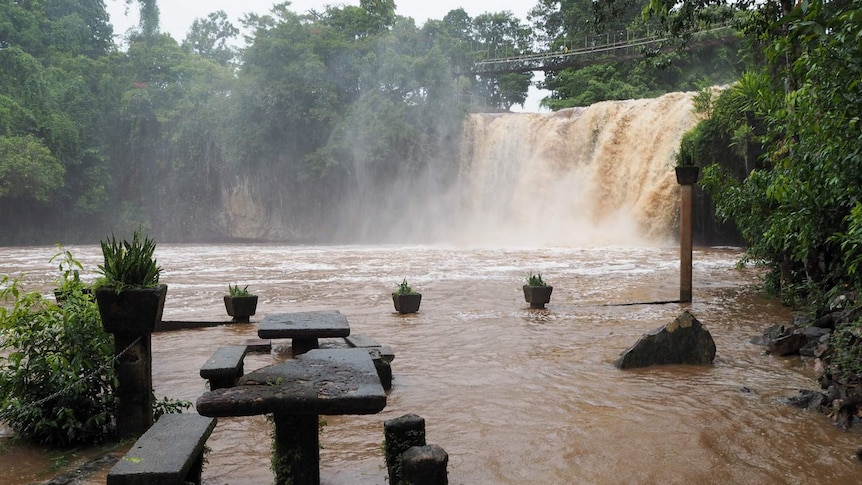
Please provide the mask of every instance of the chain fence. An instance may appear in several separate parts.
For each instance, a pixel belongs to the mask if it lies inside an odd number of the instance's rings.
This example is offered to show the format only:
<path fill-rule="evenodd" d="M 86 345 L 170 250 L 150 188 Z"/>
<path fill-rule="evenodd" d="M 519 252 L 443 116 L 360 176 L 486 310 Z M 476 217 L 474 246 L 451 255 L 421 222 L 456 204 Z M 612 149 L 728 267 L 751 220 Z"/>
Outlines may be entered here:
<path fill-rule="evenodd" d="M 130 349 L 139 343 L 143 337 L 141 335 L 119 353 L 114 356 L 108 361 L 86 375 L 81 377 L 65 387 L 49 395 L 34 402 L 26 404 L 27 407 L 38 408 L 44 404 L 70 391 L 82 382 L 93 378 L 102 373 L 130 351 Z M 9 409 L 0 410 L 0 421 L 5 421 L 7 417 L 11 413 Z"/>

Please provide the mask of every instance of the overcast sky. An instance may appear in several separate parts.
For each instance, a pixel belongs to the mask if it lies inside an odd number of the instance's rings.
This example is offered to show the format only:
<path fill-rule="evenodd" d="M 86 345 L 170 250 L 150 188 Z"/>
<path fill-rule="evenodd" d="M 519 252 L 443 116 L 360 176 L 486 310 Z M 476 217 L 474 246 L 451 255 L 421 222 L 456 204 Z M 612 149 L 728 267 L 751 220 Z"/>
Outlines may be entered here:
<path fill-rule="evenodd" d="M 160 11 L 160 30 L 168 33 L 178 42 L 182 42 L 193 21 L 198 18 L 204 18 L 210 13 L 220 10 L 225 10 L 231 22 L 240 27 L 239 19 L 246 13 L 268 14 L 276 0 L 157 0 Z M 527 12 L 539 1 L 537 0 L 396 0 L 396 13 L 403 16 L 412 17 L 420 27 L 428 19 L 442 19 L 450 10 L 462 8 L 472 17 L 487 12 L 511 11 L 515 16 L 526 23 Z M 138 23 L 138 3 L 127 6 L 125 0 L 105 0 L 106 6 L 116 35 L 120 35 Z M 315 0 L 296 0 L 291 2 L 291 8 L 294 12 L 303 13 L 310 9 L 323 10 L 326 5 L 359 5 L 359 0 L 341 1 Z M 539 110 L 539 100 L 547 94 L 531 87 L 524 107 L 514 106 L 512 110 L 534 112 Z"/>
<path fill-rule="evenodd" d="M 246 13 L 252 12 L 262 14 L 268 13 L 272 5 L 279 2 L 273 0 L 158 0 L 161 31 L 170 33 L 177 41 L 182 41 L 195 18 L 203 18 L 213 11 L 224 10 L 232 22 L 238 26 L 238 20 Z M 525 21 L 527 13 L 537 2 L 536 0 L 396 0 L 396 12 L 400 15 L 414 18 L 420 27 L 428 18 L 441 19 L 450 11 L 461 7 L 472 17 L 486 12 L 511 11 L 518 18 Z M 106 5 L 116 32 L 121 34 L 129 27 L 137 24 L 138 14 L 138 5 L 135 1 L 128 9 L 128 15 L 124 14 L 127 8 L 125 0 L 106 0 Z M 316 0 L 296 0 L 291 2 L 291 9 L 298 13 L 304 13 L 310 9 L 323 10 L 326 5 L 359 5 L 359 0 L 340 1 Z"/>

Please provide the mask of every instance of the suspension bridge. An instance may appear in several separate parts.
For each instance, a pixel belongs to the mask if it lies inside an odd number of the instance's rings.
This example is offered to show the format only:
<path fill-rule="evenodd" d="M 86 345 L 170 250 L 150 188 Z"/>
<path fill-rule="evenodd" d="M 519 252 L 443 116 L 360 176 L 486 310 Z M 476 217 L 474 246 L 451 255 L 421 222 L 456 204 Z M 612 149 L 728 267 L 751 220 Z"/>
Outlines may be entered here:
<path fill-rule="evenodd" d="M 623 31 L 587 36 L 577 41 L 570 41 L 550 51 L 535 53 L 517 53 L 514 48 L 508 53 L 505 49 L 501 52 L 480 51 L 475 53 L 483 58 L 475 62 L 472 74 L 492 74 L 519 73 L 535 71 L 554 71 L 569 68 L 579 68 L 594 64 L 612 61 L 623 61 L 664 52 L 678 47 L 677 43 L 663 31 L 646 29 L 642 31 Z M 688 33 L 688 40 L 683 48 L 689 49 L 700 46 L 715 45 L 728 42 L 734 37 L 735 30 L 728 22 Z"/>

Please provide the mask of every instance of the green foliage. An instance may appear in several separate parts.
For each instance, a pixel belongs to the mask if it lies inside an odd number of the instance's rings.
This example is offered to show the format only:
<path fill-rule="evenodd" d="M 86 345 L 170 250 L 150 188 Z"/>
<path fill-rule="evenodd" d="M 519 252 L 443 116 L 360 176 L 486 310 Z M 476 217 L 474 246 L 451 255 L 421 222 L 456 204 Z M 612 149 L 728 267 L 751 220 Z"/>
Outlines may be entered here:
<path fill-rule="evenodd" d="M 615 1 L 609 0 L 594 2 L 588 0 L 562 1 L 542 0 L 530 13 L 536 36 L 547 50 L 560 51 L 623 41 L 627 38 L 639 39 L 679 32 L 684 35 L 648 45 L 635 52 L 628 51 L 621 58 L 598 53 L 593 58 L 579 57 L 572 60 L 576 67 L 548 72 L 541 86 L 553 92 L 541 104 L 554 110 L 577 106 L 586 106 L 602 101 L 653 97 L 672 91 L 688 91 L 731 82 L 743 65 L 739 39 L 726 33 L 700 33 L 691 38 L 688 33 L 673 28 L 675 20 L 642 15 L 651 2 L 647 0 Z M 710 5 L 697 16 L 697 22 L 688 24 L 686 28 L 706 29 L 727 20 L 734 12 L 729 8 Z M 674 10 L 673 19 L 687 14 Z M 598 62 L 591 65 L 577 65 L 581 62 Z"/>
<path fill-rule="evenodd" d="M 60 259 L 59 266 L 60 276 L 56 279 L 57 286 L 55 290 L 55 294 L 58 298 L 58 302 L 65 299 L 71 294 L 78 291 L 86 293 L 90 290 L 80 278 L 80 272 L 83 268 L 80 262 L 75 259 L 72 253 L 68 250 L 63 249 L 62 245 L 57 245 L 59 251 L 48 262 L 54 262 Z"/>
<path fill-rule="evenodd" d="M 527 286 L 547 286 L 546 282 L 542 278 L 541 273 L 535 274 L 530 272 L 527 278 Z"/>
<path fill-rule="evenodd" d="M 0 408 L 0 417 L 23 439 L 54 446 L 69 446 L 103 441 L 113 433 L 113 414 L 116 406 L 115 389 L 117 384 L 111 361 L 113 353 L 113 341 L 102 329 L 98 308 L 90 295 L 81 291 L 74 281 L 74 272 L 65 271 L 61 263 L 61 286 L 70 289 L 62 306 L 57 306 L 34 292 L 25 293 L 20 289 L 18 280 L 5 277 L 0 285 L 0 299 L 11 304 L 10 308 L 0 307 Z M 74 258 L 66 252 L 66 269 L 76 266 Z"/>
<path fill-rule="evenodd" d="M 62 186 L 65 169 L 61 163 L 55 158 L 47 147 L 43 145 L 42 141 L 32 136 L 24 137 L 0 137 L 0 197 L 32 199 L 41 202 L 48 202 L 56 190 Z"/>
<path fill-rule="evenodd" d="M 189 401 L 175 399 L 167 397 L 163 397 L 162 399 L 153 399 L 153 414 L 154 420 L 158 420 L 161 415 L 182 413 L 184 409 L 190 409 L 193 404 Z"/>
<path fill-rule="evenodd" d="M 833 347 L 833 351 L 830 362 L 831 367 L 834 369 L 837 375 L 833 376 L 845 383 L 852 382 L 859 382 L 862 378 L 862 320 L 858 320 L 852 323 L 844 325 L 836 329 L 831 338 L 831 343 Z"/>
<path fill-rule="evenodd" d="M 126 240 L 117 241 L 113 235 L 107 240 L 101 242 L 104 263 L 98 267 L 103 276 L 96 286 L 114 287 L 118 292 L 128 287 L 153 287 L 158 285 L 161 270 L 153 256 L 156 245 L 155 241 L 147 237 L 142 236 L 142 229 L 138 228 L 134 233 L 131 241 Z"/>
<path fill-rule="evenodd" d="M 393 295 L 409 295 L 418 294 L 415 290 L 410 287 L 405 277 L 402 282 L 398 285 L 397 289 L 393 293 Z"/>
<path fill-rule="evenodd" d="M 237 285 L 229 285 L 229 297 L 242 297 L 253 296 L 248 290 L 248 286 L 247 286 L 241 288 Z"/>

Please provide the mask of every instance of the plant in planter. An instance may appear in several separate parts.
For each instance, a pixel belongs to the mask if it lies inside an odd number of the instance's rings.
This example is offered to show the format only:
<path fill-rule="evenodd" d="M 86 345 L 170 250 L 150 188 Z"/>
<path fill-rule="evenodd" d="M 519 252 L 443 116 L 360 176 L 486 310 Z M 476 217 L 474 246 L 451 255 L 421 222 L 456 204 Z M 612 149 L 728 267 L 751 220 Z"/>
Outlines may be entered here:
<path fill-rule="evenodd" d="M 699 166 L 695 166 L 695 162 L 691 155 L 687 150 L 683 149 L 684 150 L 676 155 L 676 161 L 675 172 L 678 184 L 683 185 L 692 185 L 697 182 L 700 170 Z"/>
<path fill-rule="evenodd" d="M 152 332 L 156 325 L 161 319 L 167 289 L 167 285 L 158 283 L 161 270 L 153 256 L 156 245 L 154 240 L 142 236 L 140 228 L 133 235 L 131 242 L 127 240 L 117 241 L 112 234 L 109 240 L 101 242 L 104 264 L 98 267 L 102 275 L 94 286 L 103 326 L 107 332 L 139 335 Z"/>
<path fill-rule="evenodd" d="M 542 279 L 541 274 L 534 274 L 531 272 L 527 278 L 527 283 L 523 287 L 525 300 L 530 304 L 530 308 L 537 309 L 543 309 L 550 299 L 553 287 L 549 285 Z"/>
<path fill-rule="evenodd" d="M 255 314 L 256 308 L 258 301 L 258 296 L 251 294 L 248 290 L 248 285 L 242 288 L 237 285 L 228 285 L 229 294 L 224 296 L 224 301 L 227 313 L 232 317 L 234 322 L 239 322 L 248 323 L 250 320 L 250 316 Z"/>
<path fill-rule="evenodd" d="M 58 305 L 62 305 L 67 299 L 77 294 L 92 299 L 91 290 L 80 278 L 80 271 L 84 270 L 80 262 L 76 260 L 69 250 L 65 250 L 62 246 L 58 244 L 59 252 L 52 257 L 48 262 L 53 263 L 60 258 L 59 269 L 60 275 L 56 281 L 57 286 L 54 290 L 54 295 Z"/>
<path fill-rule="evenodd" d="M 393 301 L 396 311 L 401 314 L 414 313 L 418 311 L 421 301 L 421 294 L 412 289 L 404 278 L 396 290 L 392 294 Z"/>

